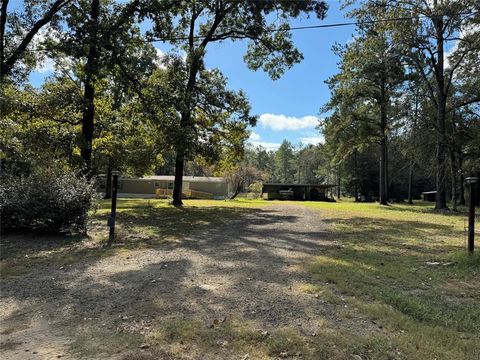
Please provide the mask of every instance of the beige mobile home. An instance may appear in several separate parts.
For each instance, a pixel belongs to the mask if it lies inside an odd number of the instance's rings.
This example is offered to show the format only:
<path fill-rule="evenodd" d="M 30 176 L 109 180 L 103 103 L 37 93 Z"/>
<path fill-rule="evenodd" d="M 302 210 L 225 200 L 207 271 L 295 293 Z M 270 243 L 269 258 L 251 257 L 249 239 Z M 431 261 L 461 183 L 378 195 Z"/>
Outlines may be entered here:
<path fill-rule="evenodd" d="M 173 190 L 174 176 L 164 175 L 166 176 L 148 176 L 140 178 L 128 177 L 120 178 L 118 186 L 118 197 L 141 198 L 155 198 L 153 197 L 164 198 L 171 197 Z M 225 199 L 229 192 L 229 187 L 226 179 L 219 177 L 207 177 L 183 176 L 182 197 L 185 198 L 218 199 Z M 105 190 L 104 181 L 100 189 Z"/>

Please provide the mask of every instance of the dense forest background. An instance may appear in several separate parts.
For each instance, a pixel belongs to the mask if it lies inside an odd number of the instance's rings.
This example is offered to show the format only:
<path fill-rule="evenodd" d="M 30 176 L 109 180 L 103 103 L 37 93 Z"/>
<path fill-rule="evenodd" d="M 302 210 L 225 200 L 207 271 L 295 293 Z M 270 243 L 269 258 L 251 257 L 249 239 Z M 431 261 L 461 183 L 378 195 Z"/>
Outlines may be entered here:
<path fill-rule="evenodd" d="M 381 203 L 417 199 L 422 191 L 437 190 L 436 209 L 465 203 L 465 177 L 480 174 L 480 6 L 477 1 L 345 1 L 345 8 L 356 25 L 357 35 L 347 44 L 338 44 L 332 49 L 339 58 L 339 73 L 326 80 L 331 90 L 330 102 L 319 105 L 318 130 L 326 140 L 319 145 L 296 146 L 286 141 L 275 151 L 248 145 L 249 132 L 258 118 L 251 111 L 247 94 L 229 89 L 227 80 L 219 69 L 206 69 L 204 58 L 211 42 L 249 40 L 244 62 L 253 70 L 263 69 L 274 81 L 303 57 L 292 42 L 289 21 L 303 15 L 324 19 L 328 6 L 324 1 L 269 2 L 255 1 L 106 1 L 32 0 L 17 8 L 7 1 L 2 2 L 0 27 L 1 59 L 1 168 L 3 174 L 24 177 L 42 168 L 55 166 L 90 179 L 116 169 L 127 175 L 175 174 L 174 203 L 181 204 L 180 193 L 183 175 L 228 176 L 241 192 L 260 181 L 334 184 L 338 196 L 351 196 L 358 200 L 377 200 Z M 39 89 L 28 83 L 28 75 L 45 60 L 54 62 L 55 71 Z M 152 45 L 156 40 L 171 44 L 171 53 L 159 55 Z M 146 32 L 139 28 L 146 20 L 152 25 Z"/>

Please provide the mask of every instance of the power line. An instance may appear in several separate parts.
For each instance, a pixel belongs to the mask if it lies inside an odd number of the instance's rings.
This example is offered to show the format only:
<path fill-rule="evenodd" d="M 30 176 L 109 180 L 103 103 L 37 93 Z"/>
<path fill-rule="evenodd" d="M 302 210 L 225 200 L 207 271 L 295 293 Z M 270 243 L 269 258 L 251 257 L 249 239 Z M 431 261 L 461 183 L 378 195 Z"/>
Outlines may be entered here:
<path fill-rule="evenodd" d="M 358 21 L 324 24 L 304 26 L 292 27 L 287 29 L 279 28 L 266 30 L 272 33 L 276 32 L 315 29 L 332 28 L 350 26 L 356 25 L 354 26 L 368 25 L 378 23 L 383 23 L 404 21 L 418 19 L 424 19 L 430 17 L 426 15 L 419 15 L 419 16 L 397 17 L 399 18 L 382 19 L 366 21 Z M 177 38 L 163 38 L 151 39 L 145 40 L 148 42 L 162 42 L 173 41 L 188 40 L 190 37 L 179 37 Z M 470 16 L 478 14 L 480 12 L 476 11 L 475 12 L 451 14 L 450 16 Z M 204 39 L 206 36 L 194 36 L 194 39 Z M 441 16 L 447 16 L 446 14 Z"/>
<path fill-rule="evenodd" d="M 285 29 L 284 28 L 270 29 L 266 30 L 266 32 L 272 33 L 276 32 L 306 30 L 313 29 L 320 29 L 341 27 L 350 26 L 359 26 L 380 23 L 398 22 L 419 19 L 417 20 L 429 18 L 427 15 L 419 15 L 417 16 L 411 16 L 383 19 L 364 21 L 358 21 L 344 22 L 325 24 L 292 27 Z M 186 40 L 190 38 L 186 36 L 184 37 L 178 37 L 172 38 L 168 37 L 164 38 L 157 38 L 147 39 L 144 41 L 150 43 L 159 42 L 172 42 Z M 480 13 L 478 10 L 473 12 L 465 13 L 450 14 L 450 16 L 464 16 L 468 17 Z M 55 48 L 37 48 L 33 49 L 28 49 L 28 51 L 44 51 L 55 50 Z M 200 40 L 206 37 L 202 35 L 198 35 L 193 37 L 196 40 Z M 243 38 L 247 38 L 247 36 L 243 36 Z M 447 16 L 446 14 L 441 16 Z"/>

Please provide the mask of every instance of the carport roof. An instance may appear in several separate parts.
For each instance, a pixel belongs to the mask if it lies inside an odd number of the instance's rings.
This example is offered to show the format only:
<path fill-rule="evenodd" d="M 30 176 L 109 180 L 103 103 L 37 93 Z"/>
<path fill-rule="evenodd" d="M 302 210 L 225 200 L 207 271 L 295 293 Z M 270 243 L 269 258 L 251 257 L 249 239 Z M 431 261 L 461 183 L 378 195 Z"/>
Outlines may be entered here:
<path fill-rule="evenodd" d="M 303 187 L 307 186 L 308 187 L 321 187 L 325 188 L 334 187 L 338 185 L 326 184 L 304 184 L 284 183 L 265 183 L 262 185 L 267 186 L 280 186 L 299 187 Z"/>

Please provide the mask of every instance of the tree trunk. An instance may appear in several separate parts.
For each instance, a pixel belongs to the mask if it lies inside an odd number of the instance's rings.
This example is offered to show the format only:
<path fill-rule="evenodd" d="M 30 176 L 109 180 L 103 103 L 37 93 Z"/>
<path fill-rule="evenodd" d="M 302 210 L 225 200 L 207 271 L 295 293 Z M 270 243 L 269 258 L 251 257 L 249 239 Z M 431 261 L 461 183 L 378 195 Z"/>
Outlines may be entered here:
<path fill-rule="evenodd" d="M 435 208 L 440 210 L 443 209 L 447 209 L 446 196 L 446 188 L 445 183 L 446 171 L 445 167 L 446 163 L 445 149 L 446 145 L 446 127 L 445 129 L 447 95 L 445 91 L 444 60 L 444 38 L 443 40 L 444 23 L 442 15 L 434 18 L 434 23 L 436 31 L 437 53 L 437 63 L 435 75 L 437 84 L 437 129 L 436 152 L 436 203 Z"/>
<path fill-rule="evenodd" d="M 451 178 L 452 192 L 451 196 L 452 206 L 452 210 L 455 211 L 457 210 L 457 171 L 455 153 L 453 149 L 451 149 L 450 154 L 451 162 L 450 160 L 451 166 Z"/>
<path fill-rule="evenodd" d="M 445 178 L 446 174 L 445 163 L 446 163 L 445 150 L 446 143 L 445 138 L 445 103 L 443 99 L 441 100 L 439 99 L 437 128 L 438 128 L 437 138 L 436 153 L 436 204 L 435 209 L 447 209 L 446 196 L 446 189 Z M 444 98 L 441 95 L 440 98 Z"/>
<path fill-rule="evenodd" d="M 338 165 L 337 176 L 338 185 L 337 188 L 337 198 L 340 199 L 341 197 L 341 184 L 340 169 L 340 165 Z"/>
<path fill-rule="evenodd" d="M 450 151 L 451 178 L 451 192 L 452 210 L 457 212 L 457 204 L 458 200 L 457 195 L 457 176 L 458 172 L 456 150 L 456 110 L 454 109 L 453 111 L 451 125 L 452 125 L 451 142 L 449 149 Z"/>
<path fill-rule="evenodd" d="M 187 129 L 188 126 L 191 126 L 191 103 L 192 95 L 196 82 L 196 76 L 200 67 L 200 60 L 198 50 L 195 49 L 194 35 L 196 16 L 192 16 L 190 23 L 189 40 L 188 44 L 189 46 L 187 60 L 186 60 L 189 67 L 188 79 L 185 90 L 181 112 L 180 127 L 182 132 Z M 182 192 L 184 167 L 186 147 L 184 139 L 178 139 L 176 146 L 175 175 L 174 181 L 173 198 L 172 204 L 175 206 L 179 206 L 184 205 L 181 198 Z M 192 4 L 192 14 L 196 13 L 195 6 L 195 1 Z M 204 39 L 201 44 L 206 44 L 206 39 Z"/>
<path fill-rule="evenodd" d="M 183 176 L 184 166 L 185 152 L 183 146 L 177 148 L 177 151 L 175 163 L 175 176 L 174 180 L 173 199 L 172 204 L 175 206 L 179 206 L 183 205 L 182 198 L 181 200 L 183 181 Z"/>
<path fill-rule="evenodd" d="M 386 136 L 387 116 L 386 112 L 385 95 L 383 90 L 382 94 L 380 106 L 380 150 L 379 173 L 379 203 L 382 205 L 387 205 L 387 184 L 386 173 L 387 155 Z"/>
<path fill-rule="evenodd" d="M 417 143 L 416 138 L 417 140 L 417 129 L 418 109 L 419 105 L 418 96 L 419 89 L 418 86 L 415 89 L 415 105 L 414 110 L 413 125 L 411 130 L 410 139 L 410 145 L 414 149 Z M 414 151 L 410 155 L 411 157 L 409 169 L 408 190 L 408 203 L 413 205 L 413 193 L 414 171 L 415 164 L 414 157 Z"/>
<path fill-rule="evenodd" d="M 359 201 L 358 188 L 358 173 L 357 154 L 357 150 L 355 150 L 354 153 L 354 172 L 355 180 L 354 184 L 355 198 L 355 202 L 357 202 Z"/>
<path fill-rule="evenodd" d="M 412 191 L 413 183 L 413 179 L 414 173 L 413 175 L 414 169 L 414 163 L 412 159 L 410 162 L 409 170 L 408 187 L 408 202 L 409 204 L 413 204 L 413 196 Z"/>
<path fill-rule="evenodd" d="M 87 62 L 85 68 L 84 93 L 83 106 L 81 139 L 80 143 L 81 155 L 84 165 L 84 172 L 89 178 L 92 174 L 92 166 L 91 162 L 92 154 L 92 146 L 94 130 L 94 118 L 95 112 L 94 101 L 95 95 L 94 82 L 94 78 L 98 69 L 97 56 L 98 58 L 97 39 L 97 34 L 100 0 L 92 0 L 91 4 L 90 21 L 89 33 L 90 37 L 89 44 L 89 50 L 87 58 Z"/>
<path fill-rule="evenodd" d="M 380 148 L 380 161 L 379 174 L 380 172 L 379 179 L 379 203 L 383 205 L 387 205 L 386 188 L 385 170 L 386 164 L 386 144 L 385 146 L 386 140 L 384 134 L 381 139 Z"/>
<path fill-rule="evenodd" d="M 195 49 L 195 24 L 197 17 L 201 14 L 197 12 L 195 2 L 191 2 L 191 7 L 192 17 L 190 20 L 190 26 L 188 40 L 188 55 L 186 61 L 189 67 L 188 80 L 185 89 L 182 106 L 180 126 L 183 131 L 193 126 L 191 117 L 192 111 L 191 106 L 192 100 L 192 96 L 196 83 L 196 76 L 201 67 L 206 46 L 211 39 L 216 29 L 220 24 L 226 14 L 224 13 L 215 18 L 213 23 L 198 47 Z M 185 142 L 177 142 L 177 151 L 175 165 L 175 175 L 173 195 L 173 205 L 180 206 L 183 204 L 181 199 L 185 156 L 187 148 Z"/>
<path fill-rule="evenodd" d="M 243 182 L 241 182 L 237 184 L 235 191 L 229 199 L 232 200 L 236 198 L 241 191 L 243 187 Z"/>
<path fill-rule="evenodd" d="M 460 190 L 459 204 L 461 205 L 465 205 L 466 201 L 465 200 L 465 189 L 464 184 L 463 165 L 463 156 L 460 151 L 460 153 L 458 155 L 459 162 L 460 178 Z"/>
<path fill-rule="evenodd" d="M 391 185 L 389 179 L 389 163 L 388 144 L 388 138 L 386 134 L 385 137 L 385 165 L 384 169 L 385 173 L 385 199 L 386 197 L 388 203 L 390 200 L 390 187 Z"/>
<path fill-rule="evenodd" d="M 476 206 L 480 205 L 480 181 L 477 181 L 476 185 L 475 194 L 475 200 L 474 205 Z M 480 179 L 480 172 L 477 172 L 475 176 Z"/>
<path fill-rule="evenodd" d="M 5 38 L 4 40 L 7 17 L 7 9 L 9 0 L 3 0 L 2 3 L 0 13 L 0 83 L 3 79 L 4 75 L 4 69 L 5 49 Z"/>

